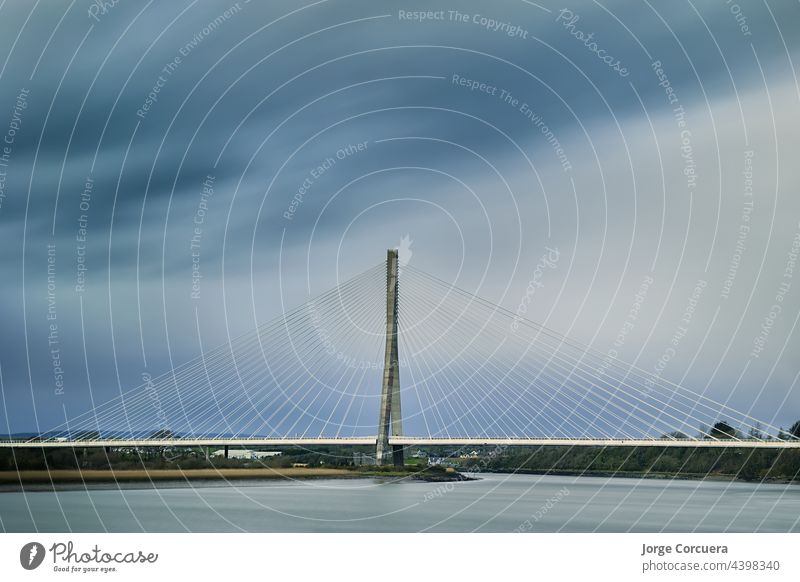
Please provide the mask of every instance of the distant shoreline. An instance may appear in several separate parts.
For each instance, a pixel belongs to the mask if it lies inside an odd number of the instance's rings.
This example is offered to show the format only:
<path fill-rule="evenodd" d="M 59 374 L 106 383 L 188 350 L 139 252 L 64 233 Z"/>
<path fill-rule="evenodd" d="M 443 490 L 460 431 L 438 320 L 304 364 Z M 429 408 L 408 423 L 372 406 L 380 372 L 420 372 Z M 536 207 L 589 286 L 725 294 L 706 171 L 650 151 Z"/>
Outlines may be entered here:
<path fill-rule="evenodd" d="M 224 479 L 298 479 L 360 477 L 364 474 L 345 469 L 321 468 L 299 468 L 231 468 L 209 469 L 178 469 L 94 470 L 41 470 L 5 471 L 0 472 L 0 485 L 83 483 L 97 483 L 166 481 Z"/>
<path fill-rule="evenodd" d="M 9 471 L 0 471 L 0 493 L 10 487 L 33 485 L 37 486 L 95 484 L 170 482 L 187 482 L 201 480 L 256 480 L 361 479 L 367 478 L 404 479 L 418 481 L 468 481 L 478 479 L 481 472 L 472 472 L 467 469 L 460 473 L 436 475 L 424 473 L 407 473 L 391 471 L 375 471 L 340 468 L 317 468 L 311 467 L 269 468 L 260 468 L 146 469 L 127 469 L 121 470 L 99 469 L 82 470 L 68 469 Z M 658 480 L 731 481 L 748 482 L 730 475 L 720 474 L 674 474 L 651 472 L 619 471 L 538 470 L 514 469 L 483 470 L 487 474 L 528 475 L 573 477 L 653 479 Z M 777 479 L 757 479 L 758 482 L 785 484 L 792 481 Z"/>
<path fill-rule="evenodd" d="M 192 469 L 127 469 L 123 470 L 103 469 L 78 470 L 72 469 L 0 471 L 0 487 L 7 487 L 33 485 L 70 485 L 96 483 L 144 483 L 169 481 L 174 482 L 200 480 L 283 480 L 308 479 L 348 479 L 381 478 L 397 480 L 432 481 L 467 481 L 475 479 L 458 473 L 431 473 L 427 471 L 411 472 L 388 470 L 358 470 L 342 468 L 320 468 L 308 467 L 274 468 L 214 468 Z"/>
<path fill-rule="evenodd" d="M 749 480 L 743 479 L 734 475 L 717 473 L 704 474 L 696 473 L 678 473 L 633 471 L 587 470 L 552 470 L 520 469 L 506 468 L 508 469 L 486 470 L 482 472 L 489 474 L 505 474 L 545 476 L 584 477 L 609 478 L 633 478 L 659 480 L 715 481 L 749 483 L 792 484 L 797 482 L 792 480 L 768 477 Z M 464 470 L 464 473 L 470 474 L 470 470 Z"/>

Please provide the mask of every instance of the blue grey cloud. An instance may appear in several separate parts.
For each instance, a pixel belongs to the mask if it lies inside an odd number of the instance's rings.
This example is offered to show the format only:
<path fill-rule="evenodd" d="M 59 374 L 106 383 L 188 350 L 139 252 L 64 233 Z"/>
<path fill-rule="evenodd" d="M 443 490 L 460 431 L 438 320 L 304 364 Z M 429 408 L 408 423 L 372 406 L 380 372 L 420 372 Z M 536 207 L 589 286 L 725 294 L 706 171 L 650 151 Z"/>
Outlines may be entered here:
<path fill-rule="evenodd" d="M 619 356 L 648 370 L 659 364 L 699 280 L 708 283 L 690 327 L 663 376 L 703 391 L 777 425 L 794 421 L 800 405 L 795 382 L 797 291 L 788 294 L 762 353 L 739 378 L 778 291 L 799 221 L 794 162 L 799 91 L 796 80 L 800 10 L 788 4 L 574 2 L 564 5 L 516 1 L 435 3 L 329 1 L 299 5 L 293 2 L 121 2 L 102 10 L 84 2 L 6 2 L 0 11 L 0 134 L 6 135 L 21 89 L 28 91 L 8 157 L 0 216 L 3 277 L 0 348 L 5 412 L 11 432 L 51 426 L 89 406 L 89 386 L 100 401 L 140 382 L 143 371 L 160 372 L 249 329 L 376 263 L 407 234 L 413 239 L 413 265 L 516 311 L 545 247 L 558 247 L 563 257 L 531 304 L 530 317 L 605 351 L 613 345 L 644 276 L 655 281 Z M 55 298 L 65 384 L 64 395 L 56 395 L 48 340 L 48 245 L 55 245 Z M 748 151 L 753 153 L 754 210 L 741 253 L 743 170 Z M 199 209 L 203 211 L 200 246 L 201 299 L 192 299 L 192 240 Z M 85 289 L 77 293 L 79 256 L 87 268 Z M 88 176 L 93 185 L 88 205 L 80 205 Z M 213 176 L 213 195 L 203 199 L 203 182 Z M 434 14 L 422 22 L 406 15 L 425 10 Z"/>

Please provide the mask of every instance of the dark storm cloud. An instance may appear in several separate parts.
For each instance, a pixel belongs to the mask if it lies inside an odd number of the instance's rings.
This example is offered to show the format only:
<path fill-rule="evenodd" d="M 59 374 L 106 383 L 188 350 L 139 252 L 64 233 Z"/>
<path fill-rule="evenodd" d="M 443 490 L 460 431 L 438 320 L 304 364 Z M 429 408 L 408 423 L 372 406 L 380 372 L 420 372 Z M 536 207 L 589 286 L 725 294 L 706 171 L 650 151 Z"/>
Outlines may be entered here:
<path fill-rule="evenodd" d="M 800 23 L 800 12 L 785 3 L 746 8 L 746 32 L 727 3 L 660 5 L 628 2 L 552 4 L 456 2 L 429 7 L 445 11 L 446 19 L 417 23 L 398 16 L 424 7 L 403 2 L 256 3 L 241 2 L 119 3 L 92 19 L 89 2 L 40 4 L 32 14 L 27 2 L 7 2 L 2 9 L 2 56 L 9 59 L 0 81 L 0 133 L 22 87 L 31 91 L 19 134 L 13 145 L 0 221 L 6 278 L 0 285 L 11 300 L 2 307 L 7 333 L 2 339 L 4 379 L 15 390 L 28 385 L 23 335 L 28 337 L 35 389 L 44 396 L 48 419 L 60 413 L 46 361 L 46 244 L 55 244 L 58 258 L 58 302 L 72 397 L 82 404 L 86 379 L 75 288 L 79 220 L 87 215 L 85 321 L 96 384 L 116 385 L 116 370 L 109 364 L 112 311 L 122 386 L 135 385 L 144 366 L 139 343 L 147 345 L 150 368 L 166 369 L 166 325 L 177 338 L 194 336 L 194 308 L 202 308 L 211 346 L 224 339 L 223 311 L 240 331 L 279 313 L 278 260 L 301 267 L 281 281 L 297 304 L 309 284 L 318 292 L 335 284 L 335 254 L 345 229 L 368 206 L 398 197 L 422 197 L 452 212 L 464 231 L 471 265 L 458 282 L 472 289 L 488 263 L 490 285 L 480 290 L 514 308 L 527 283 L 532 261 L 514 266 L 519 247 L 532 257 L 548 242 L 580 247 L 575 259 L 585 275 L 569 286 L 567 315 L 577 312 L 605 232 L 619 272 L 597 288 L 591 313 L 602 314 L 611 303 L 629 301 L 612 295 L 617 279 L 637 277 L 621 269 L 632 229 L 648 207 L 631 210 L 635 179 L 653 208 L 659 203 L 661 178 L 642 105 L 652 117 L 673 188 L 680 186 L 681 166 L 670 108 L 651 64 L 659 60 L 694 125 L 698 157 L 711 174 L 717 169 L 710 122 L 739 136 L 740 112 L 729 104 L 742 98 L 753 143 L 769 119 L 759 64 L 771 85 L 789 80 L 789 55 L 798 55 L 791 33 Z M 353 223 L 339 270 L 351 274 L 374 262 L 409 229 L 417 228 L 420 266 L 450 274 L 457 248 L 447 217 L 423 205 L 385 206 L 376 209 L 377 224 Z M 215 182 L 202 233 L 203 303 L 191 303 L 191 238 L 207 175 Z M 567 152 L 582 214 L 578 216 L 572 188 L 552 145 L 515 106 L 499 98 L 502 89 L 531 106 Z M 284 216 L 309 173 L 343 147 L 367 141 L 366 151 L 337 161 L 335 169 L 316 178 L 290 220 Z M 666 217 L 664 283 L 676 268 L 685 216 L 677 203 Z M 573 34 L 576 30 L 591 35 L 604 52 L 622 61 L 630 74 L 621 77 Z M 424 170 L 379 172 L 397 166 L 431 167 L 457 176 L 478 193 L 479 202 L 458 182 Z M 472 21 L 479 14 L 524 31 L 514 37 Z M 510 182 L 515 200 L 483 160 L 443 141 L 468 147 L 494 164 Z M 172 340 L 176 363 L 197 353 L 196 341 Z M 494 95 L 452 83 L 453 74 L 496 88 Z M 638 244 L 633 260 L 648 265 L 656 245 L 650 240 Z M 314 224 L 312 282 L 305 282 L 305 258 Z M 489 258 L 484 211 L 494 226 L 495 255 Z M 88 176 L 94 183 L 89 210 L 79 206 Z M 699 201 L 703 219 L 713 224 L 716 203 Z M 380 173 L 357 181 L 326 208 L 332 193 L 371 171 Z M 577 332 L 586 340 L 601 322 L 589 319 Z M 28 324 L 23 326 L 21 312 L 23 260 Z M 654 213 L 640 230 L 658 232 L 661 217 Z M 627 151 L 640 158 L 636 177 L 627 166 Z M 440 142 L 377 140 L 431 136 Z M 692 244 L 710 245 L 710 226 Z M 257 286 L 258 306 L 250 310 L 251 284 Z M 450 9 L 469 15 L 467 22 L 450 19 Z M 551 233 L 547 236 L 544 200 L 549 208 Z M 516 207 L 524 227 L 517 237 Z M 18 410 L 30 421 L 29 402 Z M 223 260 L 227 304 L 222 302 Z M 541 173 L 541 186 L 527 160 Z M 747 95 L 762 95 L 749 107 Z M 610 229 L 599 219 L 610 215 Z"/>

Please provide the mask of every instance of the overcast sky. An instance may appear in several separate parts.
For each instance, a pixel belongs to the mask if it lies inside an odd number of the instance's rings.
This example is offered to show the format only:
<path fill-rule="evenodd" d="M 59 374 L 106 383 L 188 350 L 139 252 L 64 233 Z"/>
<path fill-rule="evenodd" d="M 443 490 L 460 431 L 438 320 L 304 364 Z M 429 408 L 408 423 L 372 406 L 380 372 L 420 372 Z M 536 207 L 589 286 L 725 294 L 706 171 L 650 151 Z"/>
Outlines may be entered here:
<path fill-rule="evenodd" d="M 526 317 L 648 370 L 670 353 L 661 375 L 773 424 L 786 426 L 800 417 L 797 320 L 800 313 L 800 272 L 792 273 L 791 250 L 800 235 L 800 91 L 795 67 L 800 60 L 800 4 L 784 2 L 538 2 L 245 2 L 118 2 L 103 8 L 87 0 L 9 1 L 0 4 L 0 189 L 0 302 L 3 415 L 0 432 L 45 429 L 88 408 L 90 391 L 96 403 L 141 383 L 143 372 L 157 375 L 306 301 L 383 260 L 388 247 L 402 246 L 409 264 L 516 312 L 533 279 L 537 283 Z M 554 248 L 559 261 L 537 273 L 537 262 Z M 626 340 L 613 347 L 621 328 Z M 422 21 L 414 11 L 431 10 Z"/>

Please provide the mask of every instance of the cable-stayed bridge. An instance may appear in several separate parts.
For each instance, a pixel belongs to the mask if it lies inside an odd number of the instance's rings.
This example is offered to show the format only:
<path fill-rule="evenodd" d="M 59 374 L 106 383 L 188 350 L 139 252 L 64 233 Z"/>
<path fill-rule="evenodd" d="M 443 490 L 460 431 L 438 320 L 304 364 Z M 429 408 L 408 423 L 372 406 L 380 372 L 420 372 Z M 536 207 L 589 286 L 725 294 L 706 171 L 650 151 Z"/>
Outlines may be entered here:
<path fill-rule="evenodd" d="M 409 266 L 400 267 L 397 250 L 389 250 L 387 260 L 297 308 L 73 418 L 31 440 L 0 441 L 0 447 L 133 447 L 374 445 L 378 463 L 403 464 L 404 449 L 419 446 L 507 446 L 524 445 L 800 448 L 800 438 L 765 436 L 779 430 L 725 404 L 607 355 Z"/>

